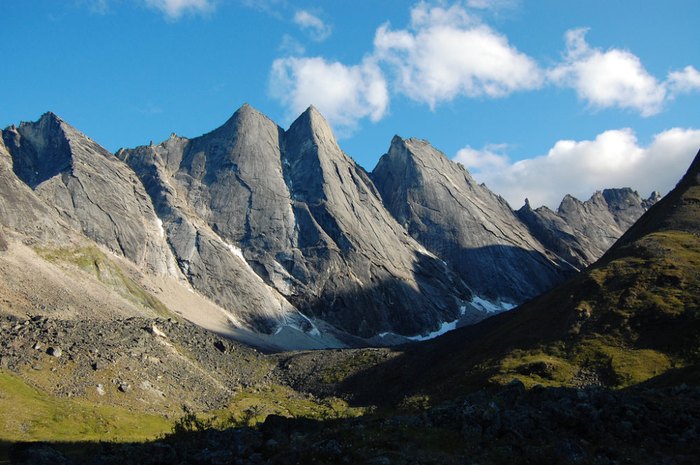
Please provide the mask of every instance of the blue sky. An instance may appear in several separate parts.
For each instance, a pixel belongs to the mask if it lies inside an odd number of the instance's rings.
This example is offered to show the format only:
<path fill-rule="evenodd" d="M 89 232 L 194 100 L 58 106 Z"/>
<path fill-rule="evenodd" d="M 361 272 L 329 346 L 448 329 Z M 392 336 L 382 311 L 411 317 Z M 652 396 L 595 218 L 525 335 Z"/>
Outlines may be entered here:
<path fill-rule="evenodd" d="M 333 125 L 343 149 L 370 171 L 395 134 L 428 139 L 448 156 L 465 164 L 477 180 L 482 181 L 518 208 L 527 195 L 533 204 L 555 207 L 565 192 L 585 199 L 599 188 L 629 186 L 648 196 L 651 190 L 669 191 L 700 147 L 700 2 L 693 0 L 638 1 L 478 0 L 414 2 L 387 0 L 288 1 L 274 0 L 26 0 L 5 5 L 0 20 L 0 36 L 3 46 L 0 105 L 0 127 L 35 119 L 50 109 L 110 150 L 161 141 L 172 132 L 193 138 L 220 125 L 246 101 L 285 127 L 309 104 L 315 104 Z"/>

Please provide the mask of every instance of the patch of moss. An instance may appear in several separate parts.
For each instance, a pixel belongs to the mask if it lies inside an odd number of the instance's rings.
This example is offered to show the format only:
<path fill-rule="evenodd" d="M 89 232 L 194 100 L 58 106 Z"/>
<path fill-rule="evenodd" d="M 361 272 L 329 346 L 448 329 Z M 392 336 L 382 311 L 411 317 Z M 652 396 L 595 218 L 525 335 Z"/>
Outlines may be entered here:
<path fill-rule="evenodd" d="M 126 274 L 123 270 L 96 247 L 91 246 L 76 248 L 35 248 L 36 253 L 47 261 L 58 264 L 66 264 L 73 265 L 90 274 L 128 300 L 142 306 L 150 309 L 160 316 L 171 316 L 170 312 L 164 304 Z"/>
<path fill-rule="evenodd" d="M 172 424 L 166 418 L 156 415 L 139 413 L 139 411 L 107 406 L 100 406 L 78 399 L 60 399 L 41 392 L 28 385 L 16 376 L 5 372 L 0 372 L 0 441 L 54 441 L 58 442 L 75 441 L 143 441 L 150 440 L 171 430 Z"/>
<path fill-rule="evenodd" d="M 351 407 L 343 400 L 335 397 L 317 398 L 297 392 L 286 386 L 274 384 L 263 388 L 242 390 L 233 397 L 227 409 L 211 412 L 212 416 L 216 417 L 215 424 L 223 422 L 223 427 L 231 424 L 252 425 L 264 421 L 267 416 L 273 414 L 288 417 L 317 419 L 322 420 L 328 419 L 357 417 L 367 412 L 366 408 Z"/>
<path fill-rule="evenodd" d="M 672 360 L 666 355 L 657 351 L 645 349 L 636 349 L 615 345 L 614 341 L 610 341 L 603 339 L 588 339 L 577 346 L 574 359 L 580 366 L 590 366 L 609 371 L 616 388 L 622 388 L 630 386 L 646 381 L 667 371 L 673 366 Z"/>
<path fill-rule="evenodd" d="M 497 374 L 492 377 L 490 381 L 497 384 L 507 384 L 514 379 L 521 381 L 527 388 L 535 385 L 550 386 L 568 386 L 572 385 L 577 368 L 565 359 L 540 351 L 530 351 L 514 350 L 502 360 Z"/>

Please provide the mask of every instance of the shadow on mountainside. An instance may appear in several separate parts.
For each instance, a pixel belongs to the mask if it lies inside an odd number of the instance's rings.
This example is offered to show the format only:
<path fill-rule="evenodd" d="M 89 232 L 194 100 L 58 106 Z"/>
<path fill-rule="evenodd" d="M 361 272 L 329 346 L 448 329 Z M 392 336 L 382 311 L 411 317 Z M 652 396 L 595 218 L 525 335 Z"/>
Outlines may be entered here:
<path fill-rule="evenodd" d="M 0 463 L 74 465 L 145 464 L 390 464 L 394 465 L 479 463 L 485 465 L 546 463 L 551 464 L 661 464 L 696 464 L 700 458 L 700 388 L 682 385 L 663 389 L 633 388 L 625 390 L 548 388 L 525 389 L 521 384 L 515 383 L 497 390 L 481 391 L 432 407 L 416 399 L 388 413 L 377 412 L 357 418 L 310 420 L 305 418 L 287 418 L 271 415 L 258 425 L 224 429 L 197 429 L 197 423 L 179 422 L 179 430 L 155 441 L 140 443 L 0 443 Z"/>
<path fill-rule="evenodd" d="M 460 308 L 464 302 L 448 300 L 450 295 L 456 295 L 455 290 L 464 289 L 460 296 L 465 301 L 472 299 L 469 289 L 473 283 L 461 280 L 458 270 L 453 270 L 453 282 L 443 282 L 432 279 L 433 276 L 442 275 L 447 264 L 426 253 L 417 253 L 412 273 L 419 287 L 412 286 L 409 282 L 394 276 L 387 278 L 378 274 L 372 277 L 372 285 L 363 285 L 358 282 L 354 288 L 335 287 L 332 275 L 321 296 L 308 300 L 303 297 L 292 302 L 303 312 L 323 320 L 336 322 L 335 327 L 361 337 L 370 337 L 379 333 L 388 332 L 410 336 L 428 333 L 438 329 L 443 322 L 460 319 Z M 521 257 L 526 254 L 534 259 L 541 259 L 541 254 L 511 246 L 489 246 L 463 251 L 474 256 L 497 256 L 508 254 Z M 478 297 L 513 304 L 512 297 L 499 295 L 495 292 L 486 291 Z M 474 312 L 473 318 L 465 320 L 474 323 L 490 315 L 486 312 Z M 508 276 L 492 275 L 483 280 L 499 281 L 508 280 Z M 485 288 L 486 284 L 480 281 L 479 288 Z M 357 346 L 357 342 L 350 341 L 350 346 Z M 511 282 L 511 286 L 524 285 Z"/>

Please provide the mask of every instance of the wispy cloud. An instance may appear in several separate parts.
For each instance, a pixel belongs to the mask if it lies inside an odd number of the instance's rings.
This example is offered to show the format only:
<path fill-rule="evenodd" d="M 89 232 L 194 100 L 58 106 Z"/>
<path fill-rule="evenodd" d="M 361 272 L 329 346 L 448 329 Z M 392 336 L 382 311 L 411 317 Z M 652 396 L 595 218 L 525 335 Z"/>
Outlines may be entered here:
<path fill-rule="evenodd" d="M 674 96 L 678 94 L 687 93 L 700 90 L 700 72 L 692 66 L 687 66 L 682 70 L 669 73 L 667 81 L 670 92 Z"/>
<path fill-rule="evenodd" d="M 515 208 L 519 208 L 527 197 L 533 206 L 545 205 L 555 209 L 566 193 L 585 200 L 596 190 L 611 187 L 630 187 L 647 196 L 655 189 L 665 193 L 672 189 L 688 167 L 700 146 L 700 129 L 673 128 L 656 135 L 648 146 L 642 146 L 631 129 L 608 130 L 598 135 L 592 140 L 559 140 L 546 154 L 512 163 L 505 152 L 488 146 L 480 150 L 467 147 L 457 153 L 454 160 L 465 165 L 479 182 L 484 182 L 493 190 L 503 196 Z"/>
<path fill-rule="evenodd" d="M 317 16 L 305 10 L 298 10 L 295 14 L 293 19 L 295 24 L 296 24 L 304 31 L 315 41 L 322 42 L 331 35 L 332 28 Z"/>
<path fill-rule="evenodd" d="M 297 39 L 292 36 L 288 34 L 284 34 L 278 48 L 279 51 L 288 56 L 297 56 L 305 54 L 305 49 L 304 45 L 300 43 Z"/>
<path fill-rule="evenodd" d="M 215 9 L 215 4 L 213 0 L 145 0 L 145 4 L 149 7 L 153 8 L 162 12 L 167 19 L 172 20 L 176 20 L 180 18 L 185 14 L 207 14 L 211 12 Z"/>

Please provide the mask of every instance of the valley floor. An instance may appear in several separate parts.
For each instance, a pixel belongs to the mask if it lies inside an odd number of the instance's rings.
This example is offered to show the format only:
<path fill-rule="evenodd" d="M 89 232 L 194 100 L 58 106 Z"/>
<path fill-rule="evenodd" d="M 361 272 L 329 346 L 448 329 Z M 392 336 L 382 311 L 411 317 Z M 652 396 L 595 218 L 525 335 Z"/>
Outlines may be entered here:
<path fill-rule="evenodd" d="M 398 398 L 395 391 L 362 393 L 364 373 L 370 368 L 400 362 L 401 349 L 336 350 L 266 355 L 208 332 L 183 320 L 135 318 L 110 321 L 73 321 L 5 316 L 0 321 L 0 463 L 33 464 L 304 464 L 571 464 L 696 464 L 700 458 L 700 388 L 675 382 L 699 380 L 694 367 L 669 372 L 664 376 L 628 389 L 535 387 L 526 389 L 520 381 L 463 394 L 445 401 L 414 393 Z"/>

